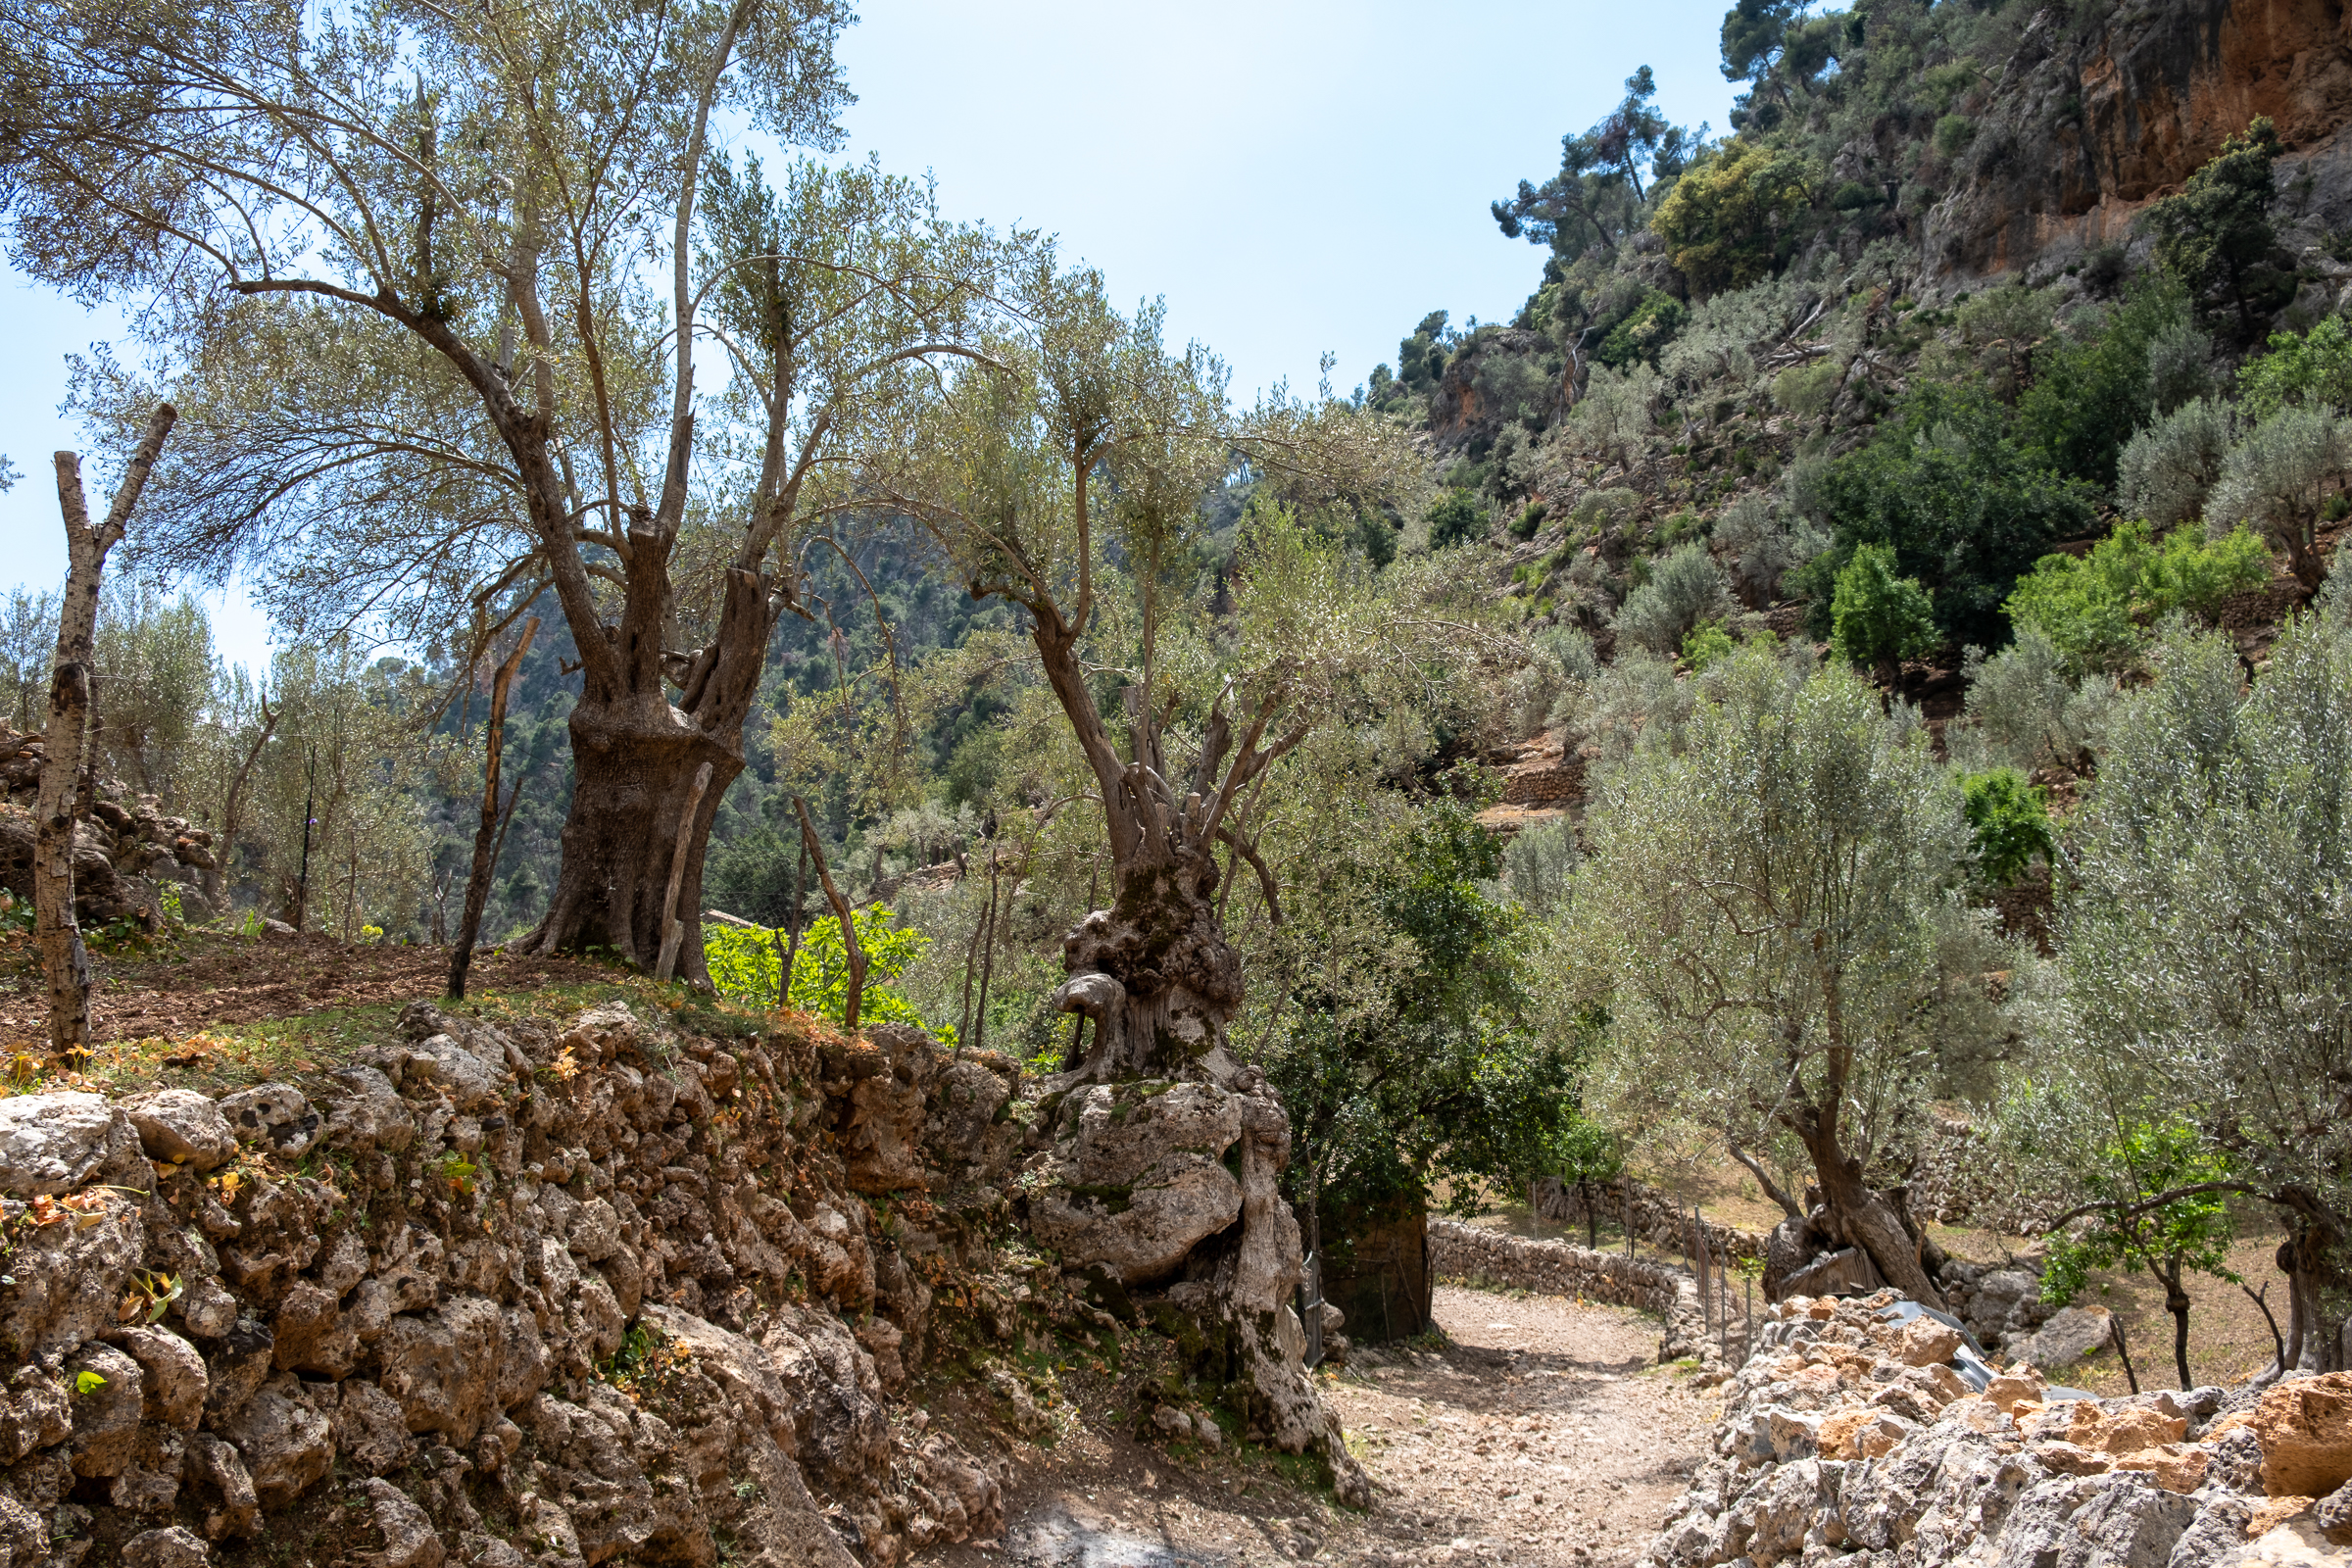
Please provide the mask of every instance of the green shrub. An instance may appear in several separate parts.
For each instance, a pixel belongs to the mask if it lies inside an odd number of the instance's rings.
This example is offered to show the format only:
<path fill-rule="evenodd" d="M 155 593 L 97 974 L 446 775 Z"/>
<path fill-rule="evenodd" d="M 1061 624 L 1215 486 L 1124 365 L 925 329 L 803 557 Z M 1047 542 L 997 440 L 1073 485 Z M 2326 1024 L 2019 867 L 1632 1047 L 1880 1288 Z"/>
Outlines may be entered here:
<path fill-rule="evenodd" d="M 1780 261 L 1794 252 L 1810 203 L 1807 162 L 1796 153 L 1769 148 L 1759 141 L 1740 139 L 1708 153 L 1682 175 L 1662 201 L 1650 227 L 1666 244 L 1671 262 L 1702 296 L 1742 287 L 1775 271 Z"/>
<path fill-rule="evenodd" d="M 1713 662 L 1734 651 L 1737 645 L 1730 633 L 1719 621 L 1711 618 L 1699 621 L 1683 639 L 1680 652 L 1685 662 L 1693 673 L 1701 672 Z"/>
<path fill-rule="evenodd" d="M 900 926 L 892 909 L 878 904 L 853 912 L 858 938 L 869 965 L 860 999 L 860 1020 L 906 1023 L 928 1031 L 953 1047 L 956 1030 L 932 1026 L 906 998 L 889 989 L 921 956 L 932 940 L 913 928 Z M 777 931 L 712 923 L 704 925 L 705 961 L 714 988 L 724 998 L 757 1005 L 773 1005 L 787 938 Z M 840 1021 L 845 1017 L 851 969 L 838 919 L 829 915 L 808 925 L 796 955 L 789 996 L 790 1006 Z"/>
<path fill-rule="evenodd" d="M 1786 412 L 1807 418 L 1816 417 L 1827 412 L 1843 375 L 1843 368 L 1830 359 L 1782 371 L 1774 380 L 1772 390 L 1775 403 Z"/>
<path fill-rule="evenodd" d="M 1595 360 L 1618 369 L 1637 362 L 1655 363 L 1658 354 L 1677 333 L 1690 314 L 1685 306 L 1667 294 L 1652 290 L 1604 337 L 1594 353 Z"/>
<path fill-rule="evenodd" d="M 1931 385 L 1912 392 L 1864 447 L 1828 465 L 1809 484 L 1808 496 L 1833 524 L 1833 546 L 1792 577 L 1795 588 L 1815 598 L 1814 635 L 1831 632 L 1830 591 L 1859 545 L 1891 547 L 1896 573 L 1915 579 L 1932 594 L 1938 629 L 1952 644 L 1996 647 L 2007 639 L 2002 606 L 2020 575 L 2061 539 L 2088 531 L 2093 515 L 2087 486 L 2055 473 L 2011 436 L 2008 412 L 1983 387 Z"/>
<path fill-rule="evenodd" d="M 1547 506 L 1542 500 L 1531 503 L 1511 524 L 1510 531 L 1513 537 L 1522 541 L 1532 539 L 1542 524 L 1547 513 Z"/>
<path fill-rule="evenodd" d="M 1484 514 L 1469 491 L 1457 488 L 1449 490 L 1433 505 L 1428 514 L 1432 549 L 1444 549 L 1484 536 L 1487 526 Z"/>
<path fill-rule="evenodd" d="M 1990 883 L 2004 887 L 2014 884 L 2030 866 L 2035 856 L 2050 857 L 2055 849 L 2046 808 L 2046 791 L 2029 784 L 2017 769 L 2004 767 L 1963 777 L 1964 810 L 1974 838 L 1980 869 Z"/>
<path fill-rule="evenodd" d="M 1861 545 L 1837 577 L 1832 607 L 1834 651 L 1851 662 L 1878 669 L 1890 684 L 1900 661 L 1925 653 L 1936 643 L 1932 597 L 1916 580 L 1895 575 L 1893 550 L 1883 546 Z"/>
<path fill-rule="evenodd" d="M 2239 371 L 2240 404 L 2250 418 L 2258 421 L 2287 406 L 2311 404 L 2352 413 L 2352 337 L 2340 317 L 2328 317 L 2302 336 L 2282 333 L 2270 337 L 2268 355 L 2248 362 Z"/>
<path fill-rule="evenodd" d="M 2113 668 L 2130 662 L 2146 643 L 2146 626 L 2167 612 L 2183 608 L 2211 619 L 2230 596 L 2262 585 L 2271 575 L 2272 560 L 2262 541 L 2242 525 L 2222 539 L 2207 541 L 2195 527 L 2179 528 L 2158 547 L 2145 522 L 2126 521 L 2082 558 L 2047 555 L 2020 582 L 2005 607 L 2015 623 L 2036 625 L 2075 669 Z"/>

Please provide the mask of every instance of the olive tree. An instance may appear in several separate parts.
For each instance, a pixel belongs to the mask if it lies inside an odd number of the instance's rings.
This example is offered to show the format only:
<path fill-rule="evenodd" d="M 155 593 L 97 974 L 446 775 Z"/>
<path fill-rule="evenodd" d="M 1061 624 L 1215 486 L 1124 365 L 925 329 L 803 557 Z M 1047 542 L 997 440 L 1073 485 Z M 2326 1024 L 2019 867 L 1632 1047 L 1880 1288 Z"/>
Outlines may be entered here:
<path fill-rule="evenodd" d="M 16 264 L 81 295 L 137 298 L 161 372 L 189 402 L 188 438 L 158 476 L 155 565 L 258 576 L 296 630 L 325 636 L 354 625 L 482 650 L 542 592 L 556 599 L 582 683 L 569 722 L 577 779 L 552 902 L 527 951 L 604 947 L 650 967 L 668 939 L 697 976 L 703 854 L 721 794 L 744 765 L 742 732 L 778 618 L 810 612 L 798 557 L 840 513 L 858 466 L 932 385 L 923 366 L 968 345 L 995 242 L 940 221 L 924 188 L 865 169 L 794 171 L 779 186 L 711 154 L 712 117 L 729 115 L 786 144 L 831 145 L 845 93 L 832 51 L 849 12 L 832 0 L 731 0 L 631 9 L 562 0 L 527 7 L 318 10 L 289 3 L 73 7 L 42 0 L 0 0 L 0 67 L 9 85 L 8 135 L 0 150 L 0 218 Z M 100 361 L 84 389 L 99 415 L 144 407 L 127 378 Z M 720 396 L 700 391 L 698 354 L 722 353 L 731 371 Z"/>
<path fill-rule="evenodd" d="M 2286 555 L 2290 569 L 2307 590 L 2316 590 L 2327 576 L 2317 539 L 2323 507 L 2352 469 L 2352 425 L 2328 407 L 2286 406 L 2260 422 L 2227 455 L 2207 501 L 2207 520 L 2224 528 L 2246 522 Z"/>
<path fill-rule="evenodd" d="M 1359 672 L 1404 646 L 1397 620 L 1359 561 L 1318 546 L 1280 508 L 1254 511 L 1233 571 L 1231 623 L 1172 647 L 1163 637 L 1183 600 L 1174 578 L 1205 532 L 1201 501 L 1239 453 L 1273 485 L 1314 505 L 1371 504 L 1409 470 L 1400 431 L 1338 401 L 1271 403 L 1241 416 L 1226 406 L 1223 367 L 1197 346 L 1177 356 L 1162 344 L 1156 308 L 1124 318 L 1103 301 L 1099 276 L 1043 265 L 1022 288 L 1029 329 L 990 344 L 990 363 L 961 369 L 913 456 L 876 480 L 890 504 L 925 520 L 974 596 L 1004 598 L 1022 611 L 1040 667 L 1084 756 L 1111 856 L 1109 899 L 1065 939 L 1060 1010 L 1082 1012 L 1096 1024 L 1084 1070 L 1095 1080 L 1175 1070 L 1203 1059 L 1219 1071 L 1230 1022 L 1242 1003 L 1242 964 L 1217 916 L 1216 888 L 1251 856 L 1240 823 L 1259 780 L 1337 707 Z"/>
<path fill-rule="evenodd" d="M 2323 613 L 2289 623 L 2261 678 L 2246 690 L 2235 650 L 2224 636 L 2175 632 L 2159 649 L 2155 683 L 2123 702 L 2111 721 L 2096 789 L 2072 839 L 2070 891 L 2059 909 L 2059 991 L 2034 1031 L 2040 1049 L 2078 1077 L 2127 1075 L 2132 1104 L 2148 1117 L 2176 1114 L 2191 1122 L 2238 1173 L 2230 1188 L 2258 1196 L 2282 1212 L 2291 1238 L 2280 1258 L 2290 1280 L 2289 1363 L 2338 1368 L 2352 1276 L 2343 1250 L 2352 1232 L 2352 1122 L 2343 1096 L 2352 1071 L 2352 642 L 2338 593 Z"/>
<path fill-rule="evenodd" d="M 1721 1139 L 1793 1218 L 1800 1204 L 1772 1180 L 1762 1153 L 1786 1138 L 1802 1144 L 1819 1189 L 1823 1229 L 1865 1251 L 1886 1279 L 1923 1302 L 1941 1305 L 1918 1238 L 1866 1174 L 1881 1157 L 1898 1153 L 1930 1095 L 2003 1028 L 1981 976 L 2010 963 L 1962 894 L 1971 856 L 1959 793 L 1934 759 L 1928 734 L 1905 710 L 1888 717 L 1874 690 L 1841 664 L 1810 671 L 1753 645 L 1709 667 L 1680 747 L 1641 747 L 1628 758 L 1590 826 L 1591 859 L 1579 878 L 1570 919 L 1609 1024 L 1594 1086 L 1616 1120 L 1633 1127 L 1695 1126 Z"/>

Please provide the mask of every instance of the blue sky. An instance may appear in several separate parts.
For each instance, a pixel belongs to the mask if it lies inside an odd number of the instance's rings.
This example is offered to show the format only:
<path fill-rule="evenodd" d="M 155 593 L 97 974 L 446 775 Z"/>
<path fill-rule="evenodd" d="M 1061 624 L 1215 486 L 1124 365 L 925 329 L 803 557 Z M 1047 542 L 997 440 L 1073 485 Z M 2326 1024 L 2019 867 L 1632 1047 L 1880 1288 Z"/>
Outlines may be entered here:
<path fill-rule="evenodd" d="M 1105 271 L 1115 298 L 1165 297 L 1172 337 L 1200 339 L 1229 361 L 1238 398 L 1282 380 L 1311 391 L 1322 352 L 1336 354 L 1335 386 L 1353 388 L 1428 310 L 1504 319 L 1534 287 L 1542 255 L 1494 230 L 1486 203 L 1556 169 L 1559 135 L 1599 119 L 1639 64 L 1655 68 L 1661 107 L 1677 122 L 1724 126 L 1734 89 L 1719 74 L 1717 38 L 1725 0 L 1460 5 L 1201 0 L 1180 7 L 1108 7 L 1072 0 L 869 0 L 841 49 L 858 103 L 846 118 L 853 157 L 874 152 L 895 172 L 933 171 L 950 217 L 1037 225 Z M 9 372 L 0 378 L 0 446 L 24 476 L 0 502 L 1 580 L 53 588 L 65 572 L 49 454 L 78 436 L 55 412 L 65 390 L 64 356 L 123 333 L 115 311 L 86 312 L 10 271 L 0 282 Z M 215 608 L 222 653 L 244 662 L 266 659 L 267 628 L 233 592 Z"/>

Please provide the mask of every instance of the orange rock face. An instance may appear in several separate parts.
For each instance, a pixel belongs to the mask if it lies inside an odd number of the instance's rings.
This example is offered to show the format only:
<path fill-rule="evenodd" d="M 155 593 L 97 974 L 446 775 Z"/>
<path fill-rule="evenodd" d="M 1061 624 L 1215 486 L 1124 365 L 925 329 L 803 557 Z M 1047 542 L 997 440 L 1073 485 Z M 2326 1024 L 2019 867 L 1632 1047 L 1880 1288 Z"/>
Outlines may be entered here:
<path fill-rule="evenodd" d="M 2352 1373 L 2339 1372 L 2277 1385 L 2265 1393 L 2247 1422 L 2259 1439 L 2263 1454 L 2262 1475 L 2266 1491 L 2272 1498 L 2326 1496 L 2352 1479 Z"/>

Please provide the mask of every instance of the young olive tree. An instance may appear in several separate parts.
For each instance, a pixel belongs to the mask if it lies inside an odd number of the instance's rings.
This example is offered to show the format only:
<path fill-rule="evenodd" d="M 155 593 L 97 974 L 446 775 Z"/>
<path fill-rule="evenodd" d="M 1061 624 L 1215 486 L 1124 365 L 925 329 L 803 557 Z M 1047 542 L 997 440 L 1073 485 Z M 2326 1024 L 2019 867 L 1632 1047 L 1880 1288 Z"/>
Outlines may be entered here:
<path fill-rule="evenodd" d="M 1961 902 L 1972 847 L 1959 797 L 1910 715 L 1886 716 L 1875 691 L 1837 663 L 1808 673 L 1751 645 L 1709 668 L 1682 746 L 1634 751 L 1591 826 L 1591 859 L 1579 879 L 1571 919 L 1610 1024 L 1595 1086 L 1625 1126 L 1695 1126 L 1721 1139 L 1794 1219 L 1801 1208 L 1770 1176 L 1760 1153 L 1785 1137 L 1804 1146 L 1819 1191 L 1822 1229 L 1864 1250 L 1887 1281 L 1929 1305 L 1941 1305 L 1918 1238 L 1865 1173 L 1899 1145 L 1930 1095 L 1960 1058 L 1980 1050 L 2002 1029 L 1981 975 L 2007 965 L 1981 915 Z"/>
<path fill-rule="evenodd" d="M 744 765 L 742 736 L 774 625 L 807 606 L 799 554 L 839 511 L 855 470 L 930 388 L 924 363 L 968 345 L 996 244 L 940 220 L 924 188 L 866 170 L 796 169 L 779 188 L 710 152 L 712 116 L 736 116 L 786 144 L 832 145 L 843 89 L 832 48 L 850 14 L 833 0 L 324 11 L 283 3 L 87 8 L 0 0 L 0 60 L 12 88 L 0 195 L 11 258 L 32 274 L 81 294 L 142 297 L 156 360 L 189 403 L 188 439 L 158 476 L 154 565 L 261 577 L 281 619 L 314 636 L 361 624 L 423 642 L 466 626 L 476 655 L 544 591 L 559 604 L 582 682 L 569 721 L 576 777 L 559 882 L 527 951 L 606 947 L 650 967 L 668 937 L 699 979 L 701 864 L 718 800 Z M 141 406 L 103 361 L 86 388 L 100 416 Z M 723 396 L 698 393 L 698 354 L 715 343 L 731 370 Z"/>
<path fill-rule="evenodd" d="M 2060 992 L 2034 1030 L 2040 1051 L 2073 1073 L 2122 1075 L 2143 1115 L 2183 1117 L 2236 1172 L 2223 1187 L 2259 1197 L 2281 1212 L 2291 1237 L 2280 1257 L 2291 1286 L 2287 1364 L 2339 1368 L 2352 1276 L 2344 1251 L 2352 1223 L 2352 635 L 2338 598 L 2322 613 L 2292 621 L 2274 649 L 2270 669 L 2246 691 L 2235 650 L 2224 636 L 2176 633 L 2160 648 L 2155 684 L 2126 700 L 2111 723 L 2097 788 L 2073 837 L 2071 891 L 2060 907 Z"/>

